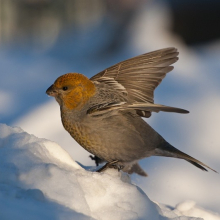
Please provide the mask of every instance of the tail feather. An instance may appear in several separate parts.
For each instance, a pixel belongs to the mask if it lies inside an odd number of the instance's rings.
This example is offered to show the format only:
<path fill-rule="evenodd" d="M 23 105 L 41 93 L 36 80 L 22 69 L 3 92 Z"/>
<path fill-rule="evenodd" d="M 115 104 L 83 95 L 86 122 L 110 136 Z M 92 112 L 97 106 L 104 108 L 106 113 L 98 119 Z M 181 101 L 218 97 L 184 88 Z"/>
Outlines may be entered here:
<path fill-rule="evenodd" d="M 204 171 L 208 171 L 208 170 L 199 164 L 193 161 L 187 160 L 188 162 L 199 168 Z M 212 170 L 215 172 L 217 171 Z"/>
<path fill-rule="evenodd" d="M 183 159 L 184 159 L 192 164 L 197 167 L 204 171 L 209 171 L 205 168 L 207 168 L 217 173 L 218 172 L 207 165 L 200 161 L 180 151 L 182 153 L 179 155 L 183 155 Z"/>
<path fill-rule="evenodd" d="M 167 142 L 164 142 L 162 145 L 155 149 L 155 156 L 160 156 L 171 157 L 183 159 L 185 160 L 204 171 L 209 171 L 205 168 L 207 168 L 217 173 L 219 173 L 213 169 L 202 162 L 190 156 L 189 155 L 182 152 L 171 145 Z"/>

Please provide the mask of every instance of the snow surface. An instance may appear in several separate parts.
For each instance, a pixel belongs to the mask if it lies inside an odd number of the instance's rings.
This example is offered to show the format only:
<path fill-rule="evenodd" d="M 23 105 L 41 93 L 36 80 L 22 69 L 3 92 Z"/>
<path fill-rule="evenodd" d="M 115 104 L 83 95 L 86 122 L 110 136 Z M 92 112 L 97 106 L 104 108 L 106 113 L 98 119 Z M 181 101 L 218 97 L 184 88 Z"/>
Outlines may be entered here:
<path fill-rule="evenodd" d="M 185 217 L 185 215 L 190 216 L 204 217 L 209 220 L 219 220 L 220 216 L 198 207 L 192 201 L 179 204 L 176 208 L 172 209 L 163 205 L 158 205 L 150 200 L 146 194 L 137 186 L 131 183 L 130 177 L 126 174 L 112 169 L 108 170 L 104 173 L 99 173 L 87 171 L 72 160 L 68 153 L 55 143 L 45 139 L 40 139 L 23 131 L 23 130 L 17 127 L 13 128 L 0 123 L 0 220 L 28 219 L 37 220 L 39 219 L 44 220 L 94 219 L 106 220 L 137 219 L 166 220 L 171 219 L 179 220 L 200 219 L 200 218 Z"/>

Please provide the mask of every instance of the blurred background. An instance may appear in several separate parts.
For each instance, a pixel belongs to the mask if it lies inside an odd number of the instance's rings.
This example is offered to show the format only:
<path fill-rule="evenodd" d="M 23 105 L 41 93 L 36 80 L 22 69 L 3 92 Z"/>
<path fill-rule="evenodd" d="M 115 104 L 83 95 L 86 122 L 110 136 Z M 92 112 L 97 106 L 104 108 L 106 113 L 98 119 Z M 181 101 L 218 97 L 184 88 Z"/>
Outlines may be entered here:
<path fill-rule="evenodd" d="M 220 1 L 215 0 L 94 0 L 0 0 L 0 122 L 12 126 L 18 126 L 37 137 L 49 139 L 58 143 L 70 154 L 72 158 L 87 166 L 96 164 L 89 158 L 89 154 L 80 147 L 76 143 L 63 128 L 60 120 L 59 105 L 51 98 L 47 97 L 45 92 L 58 76 L 70 72 L 77 72 L 82 73 L 89 77 L 116 63 L 140 54 L 167 47 L 177 47 L 180 53 L 178 62 L 174 64 L 175 68 L 155 91 L 155 103 L 179 107 L 189 110 L 190 114 L 186 115 L 165 113 L 154 113 L 147 122 L 174 146 L 220 171 Z M 220 213 L 220 176 L 212 172 L 204 173 L 186 162 L 177 159 L 152 157 L 141 161 L 141 165 L 149 175 L 146 179 L 132 174 L 132 181 L 143 189 L 152 200 L 173 206 L 180 202 L 187 200 L 193 200 L 203 207 Z"/>

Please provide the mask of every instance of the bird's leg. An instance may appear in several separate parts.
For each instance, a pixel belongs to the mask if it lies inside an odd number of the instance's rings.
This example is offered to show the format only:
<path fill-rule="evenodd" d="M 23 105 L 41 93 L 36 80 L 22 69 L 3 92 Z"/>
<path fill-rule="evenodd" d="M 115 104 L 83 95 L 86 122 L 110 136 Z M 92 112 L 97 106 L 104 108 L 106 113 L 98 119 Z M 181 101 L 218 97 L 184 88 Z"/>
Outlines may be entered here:
<path fill-rule="evenodd" d="M 90 155 L 89 157 L 93 160 L 95 161 L 96 166 L 100 166 L 98 165 L 102 163 L 105 161 L 99 158 L 100 157 Z"/>
<path fill-rule="evenodd" d="M 120 171 L 121 170 L 125 167 L 122 165 L 118 164 L 119 161 L 118 160 L 114 160 L 114 161 L 106 163 L 103 167 L 96 171 L 97 172 L 102 172 L 109 168 L 119 169 L 117 170 Z"/>
<path fill-rule="evenodd" d="M 102 167 L 95 172 L 102 172 L 109 168 L 115 168 L 117 162 L 118 162 L 116 159 L 115 161 L 109 162 L 108 162 Z"/>

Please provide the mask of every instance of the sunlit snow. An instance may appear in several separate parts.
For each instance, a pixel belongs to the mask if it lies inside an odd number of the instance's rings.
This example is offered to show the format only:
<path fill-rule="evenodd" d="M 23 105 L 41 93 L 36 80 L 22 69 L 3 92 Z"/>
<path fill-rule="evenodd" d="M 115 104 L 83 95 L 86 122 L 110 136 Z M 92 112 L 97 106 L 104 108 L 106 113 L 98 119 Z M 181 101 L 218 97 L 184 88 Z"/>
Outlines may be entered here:
<path fill-rule="evenodd" d="M 57 144 L 45 139 L 40 139 L 23 131 L 21 128 L 13 128 L 0 123 L 0 220 L 29 219 L 53 220 L 66 219 L 91 219 L 110 220 L 114 219 L 139 220 L 143 219 L 160 220 L 165 220 L 172 219 L 179 220 L 200 219 L 183 216 L 208 216 L 208 220 L 220 220 L 219 216 L 196 206 L 194 202 L 185 202 L 172 209 L 163 205 L 158 205 L 150 200 L 146 194 L 137 186 L 131 183 L 129 175 L 112 169 L 108 170 L 104 173 L 99 173 L 88 171 L 81 167 Z"/>

